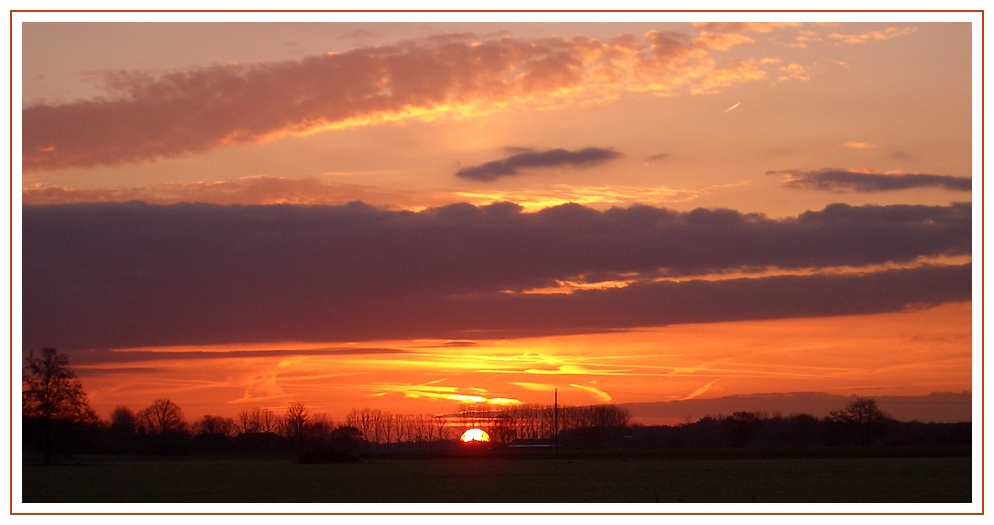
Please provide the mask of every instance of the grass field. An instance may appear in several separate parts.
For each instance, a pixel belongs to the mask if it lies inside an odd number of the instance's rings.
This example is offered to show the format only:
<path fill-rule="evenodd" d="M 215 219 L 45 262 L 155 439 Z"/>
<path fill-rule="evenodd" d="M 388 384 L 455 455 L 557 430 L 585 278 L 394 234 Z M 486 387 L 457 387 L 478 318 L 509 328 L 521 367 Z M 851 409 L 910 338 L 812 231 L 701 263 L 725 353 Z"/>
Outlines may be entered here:
<path fill-rule="evenodd" d="M 781 503 L 969 503 L 971 498 L 971 458 L 965 457 L 803 458 L 763 459 L 732 459 L 592 458 L 578 459 L 524 458 L 378 459 L 356 464 L 302 465 L 289 460 L 183 458 L 80 457 L 67 464 L 50 466 L 26 463 L 23 469 L 23 502 L 88 502 L 111 503 L 144 502 L 184 503 L 267 502 L 305 503 L 584 503 L 754 502 Z"/>

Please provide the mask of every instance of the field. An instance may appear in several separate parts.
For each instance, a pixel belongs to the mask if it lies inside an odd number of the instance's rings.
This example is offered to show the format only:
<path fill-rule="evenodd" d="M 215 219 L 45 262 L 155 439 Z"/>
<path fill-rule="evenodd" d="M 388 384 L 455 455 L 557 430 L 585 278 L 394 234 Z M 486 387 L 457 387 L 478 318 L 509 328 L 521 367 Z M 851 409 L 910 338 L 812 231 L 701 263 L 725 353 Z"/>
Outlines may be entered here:
<path fill-rule="evenodd" d="M 474 457 L 433 459 L 378 458 L 355 464 L 302 465 L 286 459 L 92 457 L 78 457 L 67 464 L 48 466 L 26 462 L 23 471 L 23 502 L 87 502 L 120 503 L 132 502 L 205 503 L 245 502 L 330 503 L 562 503 L 577 502 L 600 503 L 750 502 L 783 503 L 910 502 L 929 503 L 965 503 L 971 500 L 971 457 L 834 457 L 761 459 L 739 458 L 713 459 L 673 458 L 510 458 Z"/>

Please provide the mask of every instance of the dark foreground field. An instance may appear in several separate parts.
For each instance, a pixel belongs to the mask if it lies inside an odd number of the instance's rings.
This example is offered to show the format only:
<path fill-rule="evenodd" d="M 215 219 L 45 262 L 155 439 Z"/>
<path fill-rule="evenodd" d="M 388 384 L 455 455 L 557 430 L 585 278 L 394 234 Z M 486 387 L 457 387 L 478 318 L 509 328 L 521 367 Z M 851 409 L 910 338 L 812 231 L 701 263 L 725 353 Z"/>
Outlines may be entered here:
<path fill-rule="evenodd" d="M 786 503 L 905 502 L 938 503 L 966 503 L 971 501 L 971 457 L 845 457 L 756 459 L 592 458 L 509 458 L 377 459 L 355 464 L 300 465 L 289 459 L 83 457 L 61 465 L 49 466 L 26 463 L 23 469 L 24 502 L 192 502 L 467 503 L 555 503 L 578 502 L 603 503 L 748 502 Z"/>

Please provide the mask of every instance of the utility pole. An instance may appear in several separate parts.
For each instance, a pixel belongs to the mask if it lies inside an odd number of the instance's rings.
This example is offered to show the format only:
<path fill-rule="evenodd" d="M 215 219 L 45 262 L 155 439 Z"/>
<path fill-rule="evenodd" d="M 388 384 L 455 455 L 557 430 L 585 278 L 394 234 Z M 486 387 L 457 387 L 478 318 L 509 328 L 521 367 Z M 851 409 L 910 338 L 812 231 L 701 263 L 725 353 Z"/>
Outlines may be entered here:
<path fill-rule="evenodd" d="M 558 458 L 558 387 L 554 391 L 554 453 L 556 458 Z"/>

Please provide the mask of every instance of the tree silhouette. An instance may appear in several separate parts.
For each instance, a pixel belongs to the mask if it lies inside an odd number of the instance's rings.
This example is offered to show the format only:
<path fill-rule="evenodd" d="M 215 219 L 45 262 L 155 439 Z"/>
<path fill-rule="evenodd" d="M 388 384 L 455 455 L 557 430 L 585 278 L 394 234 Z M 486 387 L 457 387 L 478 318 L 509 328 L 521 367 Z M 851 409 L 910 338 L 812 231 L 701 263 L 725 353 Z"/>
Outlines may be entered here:
<path fill-rule="evenodd" d="M 183 415 L 182 410 L 177 404 L 167 399 L 157 399 L 148 407 L 140 411 L 137 416 L 142 426 L 148 434 L 155 435 L 159 435 L 180 434 L 186 431 L 187 425 Z"/>
<path fill-rule="evenodd" d="M 297 403 L 291 403 L 286 409 L 283 422 L 285 435 L 296 443 L 298 447 L 302 445 L 306 437 L 309 423 L 309 419 L 305 405 L 299 402 Z"/>
<path fill-rule="evenodd" d="M 126 452 L 133 452 L 138 447 L 138 440 L 139 420 L 136 414 L 130 409 L 124 406 L 117 406 L 111 414 L 109 429 L 110 445 L 112 450 L 119 453 Z"/>
<path fill-rule="evenodd" d="M 253 408 L 251 411 L 247 410 L 242 410 L 238 416 L 238 421 L 240 429 L 242 433 L 270 432 L 277 430 L 279 417 L 271 410 L 263 408 Z"/>
<path fill-rule="evenodd" d="M 849 437 L 856 440 L 861 444 L 866 445 L 885 432 L 885 425 L 891 418 L 879 409 L 875 400 L 871 398 L 856 397 L 845 406 L 842 410 L 829 412 L 828 420 L 842 427 Z"/>
<path fill-rule="evenodd" d="M 195 422 L 192 426 L 193 433 L 204 435 L 213 435 L 230 437 L 235 435 L 237 431 L 237 427 L 234 419 L 220 416 L 210 415 L 204 415 L 201 419 Z"/>
<path fill-rule="evenodd" d="M 46 463 L 51 463 L 53 438 L 56 426 L 71 426 L 81 424 L 96 424 L 99 420 L 90 406 L 81 382 L 68 364 L 68 356 L 59 353 L 53 348 L 44 348 L 38 356 L 32 352 L 27 356 L 22 381 L 22 417 L 39 419 L 41 423 L 42 443 Z"/>
<path fill-rule="evenodd" d="M 833 421 L 839 423 L 848 423 L 864 425 L 877 424 L 889 419 L 889 416 L 880 410 L 877 405 L 875 399 L 869 398 L 856 397 L 845 406 L 842 410 L 830 412 L 829 418 Z"/>

